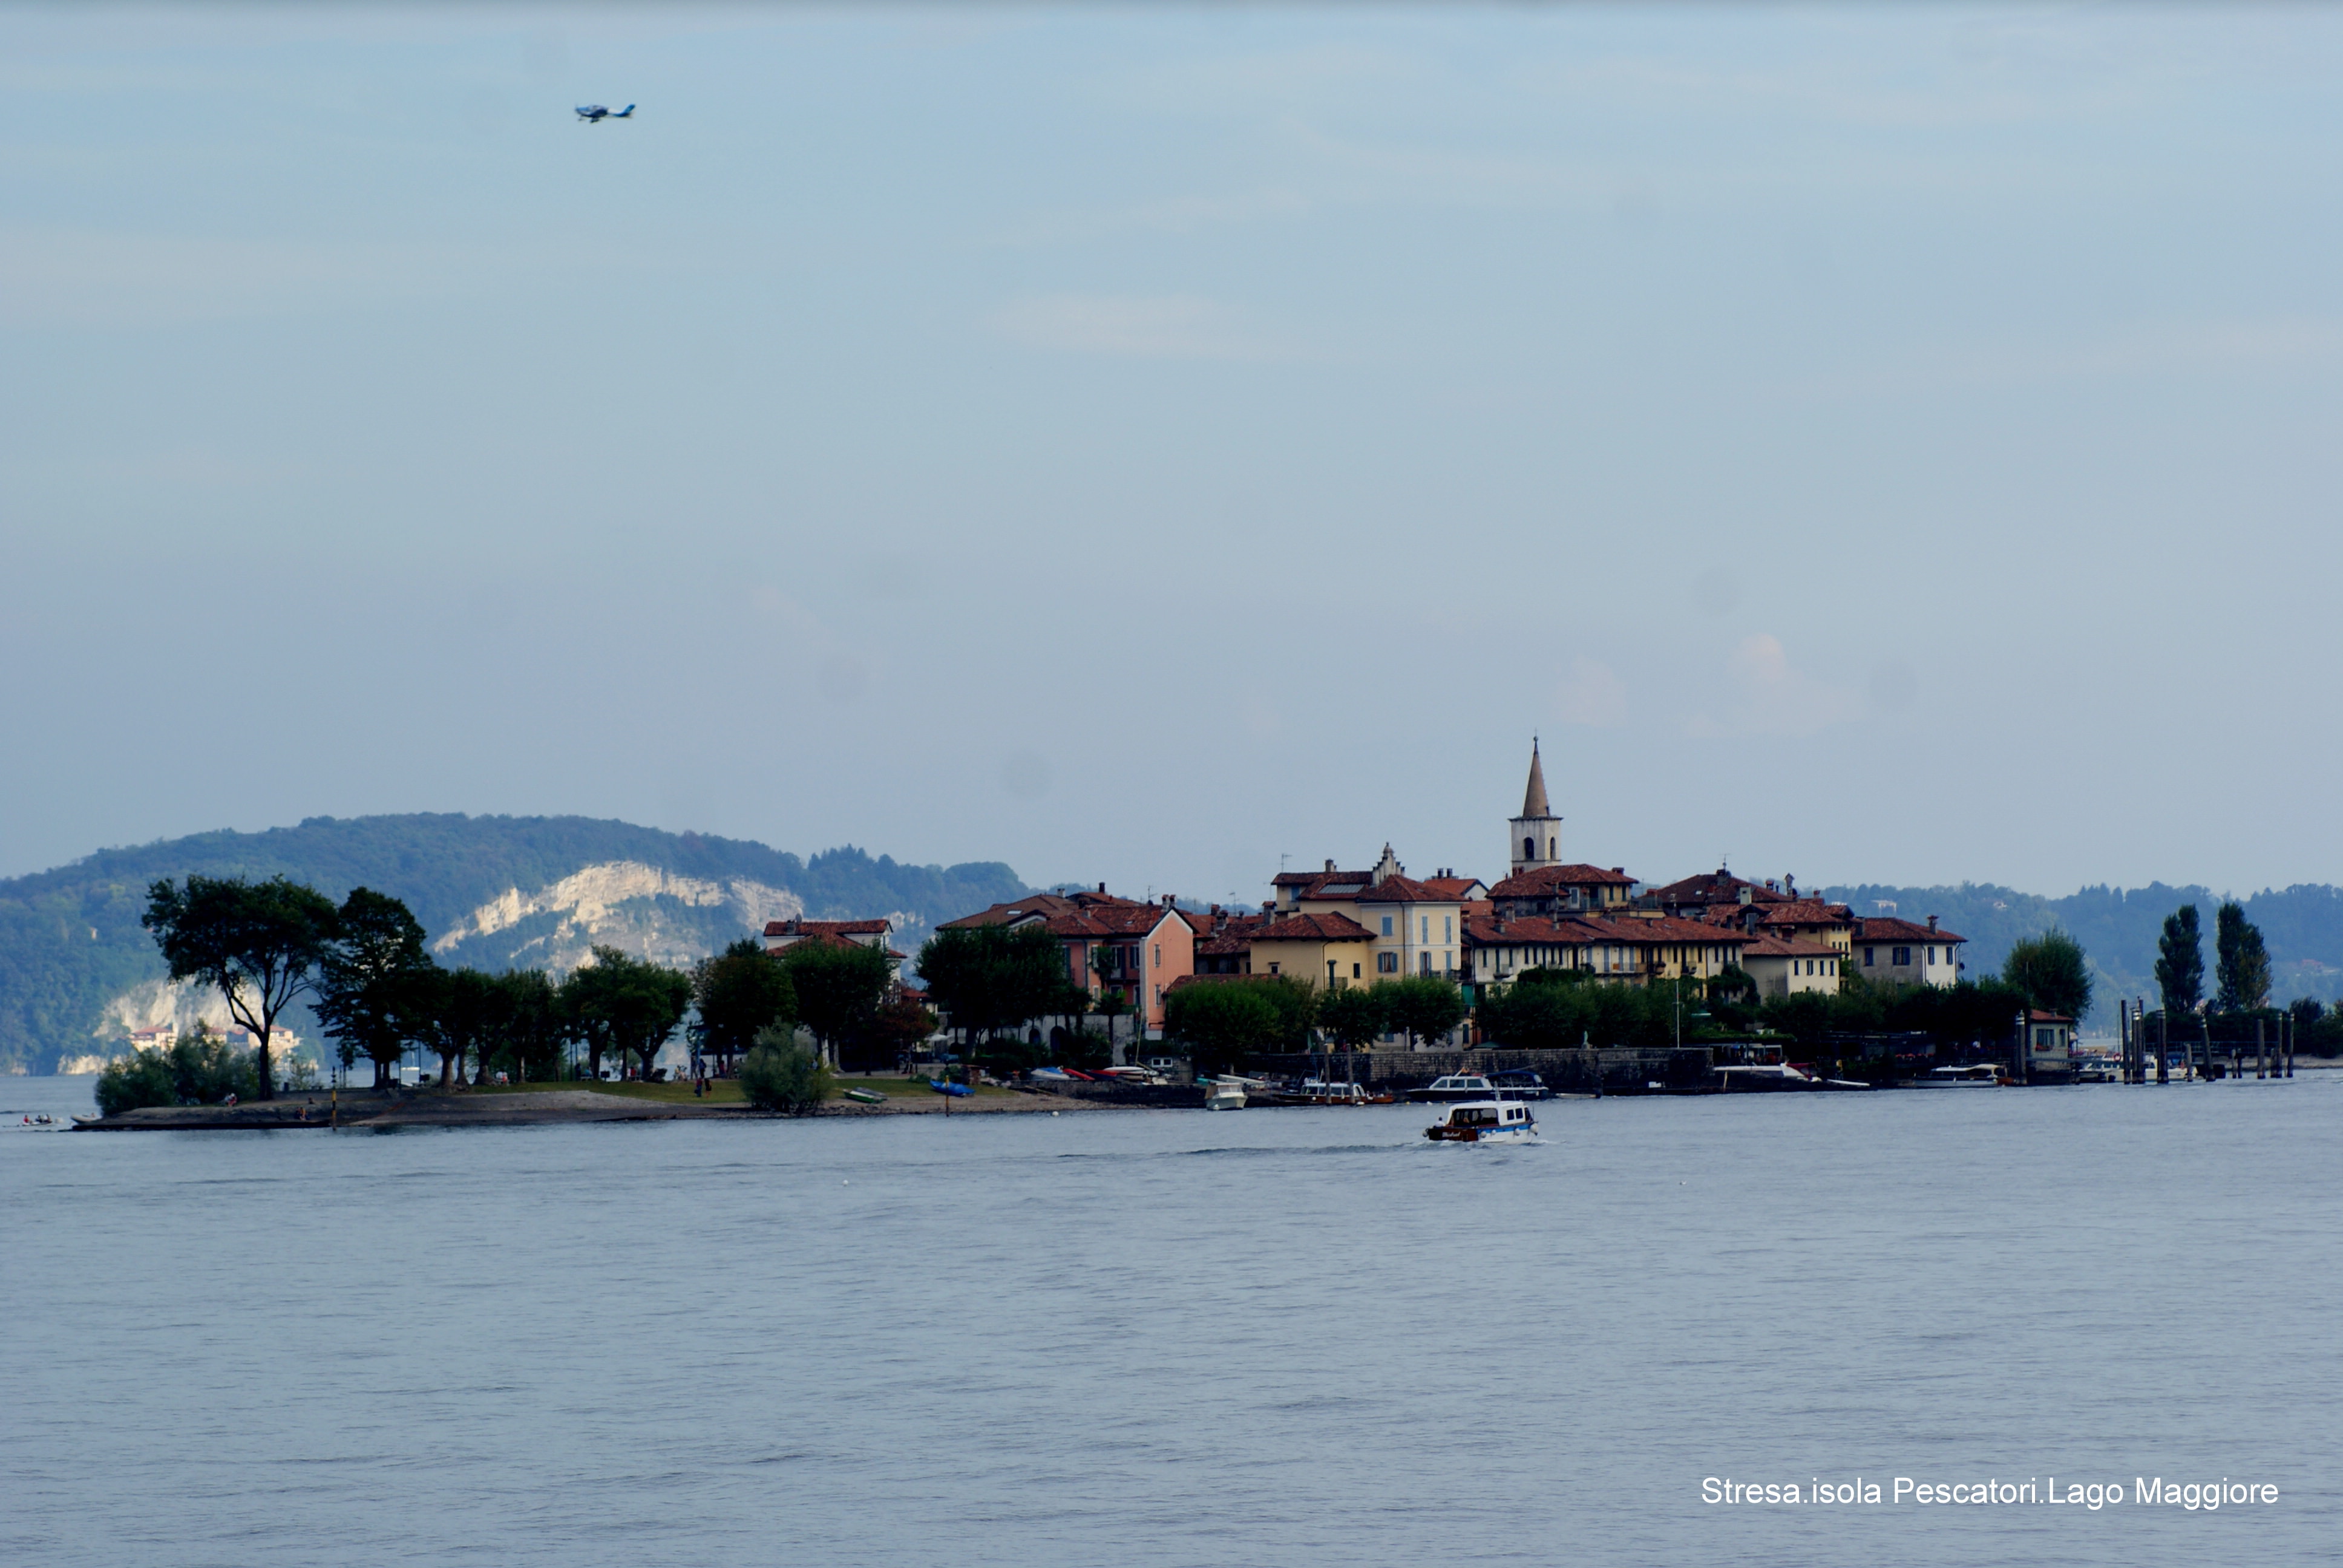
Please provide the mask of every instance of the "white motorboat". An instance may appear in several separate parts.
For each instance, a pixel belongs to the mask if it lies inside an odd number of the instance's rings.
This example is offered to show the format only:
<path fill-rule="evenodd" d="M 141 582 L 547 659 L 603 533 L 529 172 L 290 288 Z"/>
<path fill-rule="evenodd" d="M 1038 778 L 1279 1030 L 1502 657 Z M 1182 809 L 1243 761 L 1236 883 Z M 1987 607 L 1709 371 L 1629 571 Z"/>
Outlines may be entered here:
<path fill-rule="evenodd" d="M 1941 1066 L 1912 1080 L 1916 1086 L 1996 1086 L 2000 1081 L 2003 1070 L 1992 1063 Z"/>
<path fill-rule="evenodd" d="M 1535 1133 L 1535 1121 L 1527 1104 L 1521 1101 L 1490 1099 L 1448 1104 L 1442 1117 L 1424 1131 L 1426 1138 L 1434 1141 L 1484 1142 L 1525 1142 Z"/>
<path fill-rule="evenodd" d="M 1495 1083 L 1486 1076 L 1479 1074 L 1456 1074 L 1437 1078 L 1428 1086 L 1407 1091 L 1406 1098 L 1410 1103 L 1448 1103 L 1504 1100 L 1519 1100 L 1531 1097 L 1526 1090 Z"/>
<path fill-rule="evenodd" d="M 1203 1108 L 1209 1111 L 1221 1111 L 1243 1109 L 1247 1102 L 1245 1081 L 1238 1079 L 1223 1077 L 1212 1080 L 1207 1083 Z"/>

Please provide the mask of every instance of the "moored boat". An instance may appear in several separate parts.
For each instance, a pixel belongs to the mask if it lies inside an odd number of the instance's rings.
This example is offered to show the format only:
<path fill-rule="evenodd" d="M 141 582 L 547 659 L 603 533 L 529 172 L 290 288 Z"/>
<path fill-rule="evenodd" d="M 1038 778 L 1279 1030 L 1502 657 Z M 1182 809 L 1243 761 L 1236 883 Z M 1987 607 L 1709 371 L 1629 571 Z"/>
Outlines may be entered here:
<path fill-rule="evenodd" d="M 882 1092 L 857 1087 L 846 1089 L 843 1092 L 843 1098 L 859 1103 L 874 1105 L 886 1102 L 888 1097 Z"/>
<path fill-rule="evenodd" d="M 1206 1084 L 1203 1108 L 1209 1111 L 1222 1111 L 1242 1109 L 1247 1104 L 1246 1081 L 1230 1077 L 1222 1077 L 1212 1080 Z"/>

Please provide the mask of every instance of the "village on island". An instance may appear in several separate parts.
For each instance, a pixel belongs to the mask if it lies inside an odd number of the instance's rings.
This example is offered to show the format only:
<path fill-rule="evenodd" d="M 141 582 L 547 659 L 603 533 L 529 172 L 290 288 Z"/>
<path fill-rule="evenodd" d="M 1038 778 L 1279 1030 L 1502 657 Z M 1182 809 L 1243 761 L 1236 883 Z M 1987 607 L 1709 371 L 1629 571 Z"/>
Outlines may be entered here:
<path fill-rule="evenodd" d="M 636 1096 L 648 1114 L 1142 1105 L 1247 1106 L 1624 1095 L 2291 1078 L 2299 1024 L 2336 1020 L 2267 1006 L 2268 966 L 2257 931 L 2223 922 L 2222 1007 L 2204 1002 L 2195 907 L 2166 921 L 2163 1007 L 2119 998 L 2112 1041 L 2077 1040 L 2092 985 L 2082 949 L 2058 930 L 2016 943 L 1997 974 L 1969 976 L 1961 936 L 1932 916 L 1865 913 L 1799 890 L 1795 878 L 1744 879 L 1725 867 L 1654 886 L 1618 867 L 1568 860 L 1534 739 L 1521 811 L 1506 820 L 1506 871 L 1493 881 L 1451 867 L 1412 877 L 1389 843 L 1367 869 L 1281 869 L 1258 909 L 1061 885 L 940 921 L 912 956 L 889 917 L 779 919 L 685 971 L 603 946 L 568 976 L 437 969 L 403 904 L 361 887 L 338 910 L 306 886 L 203 880 L 157 883 L 149 921 L 178 981 L 209 982 L 228 998 L 236 1024 L 224 1038 L 148 1030 L 101 1078 L 101 1109 L 186 1125 L 229 1101 L 253 1101 L 230 1120 L 311 1118 L 320 1091 L 337 1120 L 360 1096 L 577 1091 Z M 335 1052 L 322 1076 L 295 1052 L 278 1016 L 304 989 Z M 282 924 L 281 953 L 231 960 L 201 926 L 256 930 Z M 443 1104 L 411 1116 L 477 1121 Z"/>

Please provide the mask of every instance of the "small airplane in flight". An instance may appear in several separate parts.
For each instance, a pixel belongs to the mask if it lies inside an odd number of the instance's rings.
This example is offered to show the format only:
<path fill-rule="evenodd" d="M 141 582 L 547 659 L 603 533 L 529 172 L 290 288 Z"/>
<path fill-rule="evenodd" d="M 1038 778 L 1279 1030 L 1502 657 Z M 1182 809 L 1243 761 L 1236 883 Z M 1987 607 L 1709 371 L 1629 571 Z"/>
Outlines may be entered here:
<path fill-rule="evenodd" d="M 620 119 L 631 117 L 637 106 L 629 104 L 625 109 L 614 112 L 600 105 L 578 106 L 575 111 L 582 122 L 592 124 L 606 119 Z"/>

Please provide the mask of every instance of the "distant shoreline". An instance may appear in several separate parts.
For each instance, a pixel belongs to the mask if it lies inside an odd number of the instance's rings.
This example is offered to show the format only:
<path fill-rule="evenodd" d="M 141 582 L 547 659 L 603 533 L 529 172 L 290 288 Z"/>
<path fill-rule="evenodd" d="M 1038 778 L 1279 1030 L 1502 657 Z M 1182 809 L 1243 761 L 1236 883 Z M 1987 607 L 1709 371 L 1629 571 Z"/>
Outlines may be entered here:
<path fill-rule="evenodd" d="M 545 1089 L 475 1093 L 466 1090 L 378 1092 L 364 1090 L 341 1093 L 337 1103 L 325 1092 L 307 1092 L 241 1104 L 147 1108 L 77 1123 L 76 1131 L 295 1131 L 329 1128 L 386 1130 L 402 1127 L 485 1127 L 695 1120 L 761 1121 L 787 1119 L 736 1101 L 716 1103 L 639 1097 L 623 1091 L 628 1086 L 587 1087 L 548 1084 Z M 1102 1103 L 1049 1094 L 990 1090 L 970 1098 L 893 1093 L 880 1105 L 839 1101 L 827 1101 L 817 1114 L 825 1117 L 1088 1111 L 1112 1108 Z"/>

